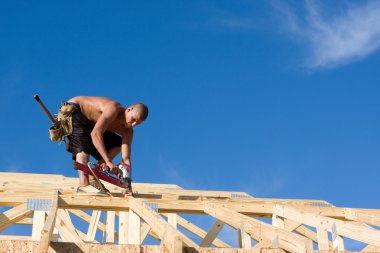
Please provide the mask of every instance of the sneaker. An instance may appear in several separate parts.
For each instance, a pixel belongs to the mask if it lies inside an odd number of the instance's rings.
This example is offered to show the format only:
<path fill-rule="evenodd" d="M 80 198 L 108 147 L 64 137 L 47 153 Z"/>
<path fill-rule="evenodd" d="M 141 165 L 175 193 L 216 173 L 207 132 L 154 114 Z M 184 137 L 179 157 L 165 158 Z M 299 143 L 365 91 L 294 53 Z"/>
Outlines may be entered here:
<path fill-rule="evenodd" d="M 108 196 L 108 194 L 103 191 L 98 190 L 98 189 L 90 185 L 86 185 L 88 186 L 78 187 L 77 190 L 77 195 L 84 195 L 101 196 Z"/>
<path fill-rule="evenodd" d="M 102 183 L 97 181 L 98 180 L 91 180 L 89 181 L 89 185 L 90 185 L 97 189 L 103 193 L 106 193 L 104 194 L 110 193 L 110 192 Z"/>

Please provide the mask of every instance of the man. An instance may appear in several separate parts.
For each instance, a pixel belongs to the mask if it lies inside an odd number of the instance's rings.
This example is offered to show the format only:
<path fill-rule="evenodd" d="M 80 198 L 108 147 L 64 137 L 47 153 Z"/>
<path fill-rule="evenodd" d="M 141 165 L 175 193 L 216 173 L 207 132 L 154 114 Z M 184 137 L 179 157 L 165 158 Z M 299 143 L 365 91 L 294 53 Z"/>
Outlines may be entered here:
<path fill-rule="evenodd" d="M 68 140 L 67 150 L 72 153 L 72 159 L 78 163 L 88 164 L 90 155 L 101 163 L 103 162 L 110 168 L 112 173 L 117 173 L 117 168 L 113 160 L 121 151 L 123 163 L 131 167 L 131 147 L 133 135 L 133 128 L 144 121 L 148 115 L 148 107 L 140 102 L 126 108 L 116 101 L 104 97 L 84 96 L 79 96 L 69 99 L 68 103 L 74 105 L 75 109 L 72 115 L 72 122 L 73 130 L 71 135 L 67 136 Z M 79 176 L 79 186 L 76 192 L 81 195 L 105 195 L 104 187 L 100 186 L 93 178 L 82 171 L 78 170 Z"/>

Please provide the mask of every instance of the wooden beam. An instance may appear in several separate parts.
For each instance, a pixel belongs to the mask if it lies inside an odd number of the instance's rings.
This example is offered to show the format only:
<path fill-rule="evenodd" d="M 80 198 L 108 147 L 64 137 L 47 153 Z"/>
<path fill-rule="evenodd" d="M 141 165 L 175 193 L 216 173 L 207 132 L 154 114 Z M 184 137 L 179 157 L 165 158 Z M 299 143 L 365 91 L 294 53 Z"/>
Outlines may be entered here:
<path fill-rule="evenodd" d="M 344 208 L 338 208 L 315 206 L 310 205 L 317 200 L 296 200 L 274 199 L 263 199 L 251 198 L 249 199 L 243 199 L 213 200 L 213 202 L 221 204 L 225 207 L 240 213 L 251 216 L 270 217 L 272 216 L 274 205 L 279 204 L 290 205 L 303 210 L 317 213 L 332 217 L 344 217 Z M 116 197 L 111 198 L 107 197 L 90 196 L 78 196 L 70 194 L 65 194 L 60 196 L 59 201 L 59 207 L 67 209 L 109 210 L 118 211 L 129 211 L 129 206 L 128 198 Z M 154 199 L 161 213 L 182 213 L 203 214 L 203 206 L 204 200 L 201 199 L 191 200 Z M 28 192 L 18 195 L 6 192 L 0 192 L 0 205 L 14 205 L 25 201 L 32 196 L 40 198 L 48 195 L 44 192 L 40 192 L 36 193 Z M 152 202 L 152 199 L 142 198 L 138 198 L 145 202 Z M 8 194 L 13 194 L 11 198 Z"/>
<path fill-rule="evenodd" d="M 177 215 L 177 224 L 189 232 L 202 239 L 202 240 L 206 237 L 208 233 L 206 231 L 187 220 L 182 217 L 179 215 Z M 212 243 L 215 247 L 226 248 L 232 248 L 232 246 L 217 238 L 213 238 L 212 240 L 213 240 L 208 246 L 200 245 L 198 246 L 203 247 L 209 247 Z M 162 215 L 166 217 L 169 215 L 166 213 L 162 213 Z M 215 236 L 216 237 L 217 236 L 217 232 Z M 222 228 L 221 226 L 220 229 Z"/>
<path fill-rule="evenodd" d="M 53 231 L 58 209 L 58 202 L 59 194 L 58 190 L 55 190 L 53 194 L 52 201 L 51 209 L 50 210 L 42 231 L 40 240 L 39 245 L 39 252 L 43 253 L 48 252 L 50 242 Z"/>
<path fill-rule="evenodd" d="M 238 231 L 238 242 L 239 248 L 248 249 L 252 248 L 252 245 L 251 238 L 247 232 L 246 234 L 244 223 L 241 223 L 241 226 L 239 230 Z"/>
<path fill-rule="evenodd" d="M 164 233 L 160 246 L 162 247 L 161 251 L 163 252 L 172 253 L 182 253 L 183 251 L 183 243 L 182 239 L 180 235 L 174 235 L 169 231 L 168 231 Z"/>
<path fill-rule="evenodd" d="M 380 231 L 373 229 L 364 227 L 363 225 L 343 221 L 318 215 L 317 214 L 300 211 L 292 207 L 279 205 L 277 207 L 282 216 L 289 219 L 318 228 L 325 229 L 330 232 L 332 232 L 332 227 L 335 222 L 337 234 L 346 237 L 379 247 L 380 247 Z"/>
<path fill-rule="evenodd" d="M 119 212 L 119 236 L 118 238 L 119 244 L 127 244 L 128 242 L 128 226 L 129 220 L 128 222 L 129 215 L 128 215 L 129 213 L 124 211 L 120 211 L 122 212 Z"/>
<path fill-rule="evenodd" d="M 344 251 L 344 244 L 343 237 L 339 235 L 336 227 L 336 223 L 333 223 L 331 230 L 332 234 L 333 248 L 334 251 Z"/>
<path fill-rule="evenodd" d="M 284 223 L 285 229 L 289 231 L 294 231 L 299 234 L 305 237 L 310 239 L 314 242 L 318 244 L 318 241 L 324 239 L 318 239 L 317 234 L 317 233 L 297 222 L 281 217 L 279 218 L 281 218 Z M 329 248 L 332 248 L 332 244 L 329 240 L 328 242 Z"/>
<path fill-rule="evenodd" d="M 210 215 L 228 224 L 236 229 L 240 229 L 241 224 L 244 223 L 245 229 L 250 236 L 257 241 L 264 239 L 268 241 L 272 241 L 277 235 L 280 247 L 284 249 L 293 252 L 306 253 L 312 253 L 313 249 L 311 240 L 282 229 L 274 227 L 266 223 L 251 218 L 241 214 L 234 211 L 212 203 L 207 203 L 209 204 L 205 204 L 205 212 Z"/>
<path fill-rule="evenodd" d="M 33 216 L 32 237 L 32 240 L 35 241 L 39 241 L 41 237 L 41 233 L 45 223 L 46 212 L 45 211 L 41 211 L 35 210 Z"/>
<path fill-rule="evenodd" d="M 128 236 L 128 244 L 140 244 L 141 240 L 140 235 L 141 237 L 141 220 L 140 218 L 134 211 L 130 210 L 129 213 L 129 217 Z"/>
<path fill-rule="evenodd" d="M 261 240 L 261 241 L 257 243 L 251 248 L 251 252 L 249 253 L 263 253 L 263 249 L 268 248 L 270 248 L 272 246 L 271 242 L 269 242 L 265 240 Z"/>
<path fill-rule="evenodd" d="M 174 227 L 175 228 L 177 228 L 177 214 L 175 213 L 169 213 L 168 216 L 168 223 Z"/>
<path fill-rule="evenodd" d="M 219 233 L 222 229 L 225 223 L 217 219 L 216 220 L 213 225 L 209 231 L 204 237 L 200 244 L 200 247 L 209 247 L 213 242 L 216 238 Z M 230 247 L 232 246 L 227 245 Z"/>
<path fill-rule="evenodd" d="M 358 210 L 351 208 L 345 208 L 345 218 L 349 220 L 357 221 L 358 222 L 362 222 L 376 226 L 379 226 L 380 228 L 380 214 L 373 214 L 366 212 L 362 210 Z"/>
<path fill-rule="evenodd" d="M 328 233 L 326 229 L 317 228 L 318 247 L 319 250 L 329 250 L 329 246 Z"/>
<path fill-rule="evenodd" d="M 105 223 L 106 229 L 106 243 L 114 243 L 115 237 L 114 238 L 115 232 L 115 211 L 108 211 L 104 214 L 106 214 L 106 219 Z"/>
<path fill-rule="evenodd" d="M 141 245 L 149 233 L 151 229 L 151 228 L 147 223 L 143 222 L 142 226 L 141 224 L 140 235 L 140 243 Z"/>
<path fill-rule="evenodd" d="M 130 208 L 142 218 L 152 229 L 162 239 L 166 232 L 166 236 L 178 236 L 183 240 L 184 244 L 188 246 L 197 248 L 199 246 L 195 243 L 185 235 L 179 231 L 175 229 L 164 220 L 158 213 L 154 212 L 151 208 L 146 205 L 140 200 L 132 198 L 129 198 Z"/>
<path fill-rule="evenodd" d="M 88 223 L 92 222 L 91 221 L 91 216 L 83 211 L 78 209 L 67 209 L 68 211 L 82 220 Z M 97 228 L 98 229 L 104 232 L 106 232 L 106 225 L 104 224 L 99 220 Z M 115 232 L 115 237 L 117 237 L 117 232 Z M 111 212 L 113 211 L 108 211 Z"/>
<path fill-rule="evenodd" d="M 278 216 L 276 210 L 273 211 L 272 220 L 272 226 L 283 229 L 285 229 L 285 222 L 283 217 Z"/>
<path fill-rule="evenodd" d="M 31 236 L 23 236 L 7 235 L 0 235 L 0 242 L 3 241 L 8 241 L 6 240 L 11 241 L 33 241 Z M 2 249 L 1 246 L 0 249 Z"/>
<path fill-rule="evenodd" d="M 62 209 L 58 209 L 57 214 L 56 221 L 56 225 L 55 225 L 59 232 L 63 241 L 66 242 L 73 242 L 77 243 L 82 242 L 85 237 L 82 239 L 78 232 L 75 228 L 71 221 L 70 217 L 66 211 Z"/>
<path fill-rule="evenodd" d="M 28 210 L 26 205 L 27 204 L 23 203 L 19 205 L 8 210 L 1 214 L 0 215 L 0 233 L 4 230 L 10 225 L 22 220 L 27 217 L 33 213 L 33 210 Z"/>
<path fill-rule="evenodd" d="M 81 253 L 85 252 L 98 253 L 105 253 L 103 252 L 112 253 L 139 252 L 159 253 L 163 252 L 161 247 L 159 246 L 146 245 L 142 246 L 138 245 L 119 245 L 105 244 L 83 243 L 74 243 L 52 242 L 52 252 L 57 253 Z M 15 252 L 15 248 L 19 252 L 37 252 L 32 250 L 38 246 L 38 242 L 28 241 L 12 241 L 6 240 L 4 241 L 0 241 L 0 249 L 2 249 L 6 252 Z M 191 248 L 185 248 L 186 252 L 191 253 L 251 253 L 257 253 L 250 250 L 236 249 L 200 248 L 196 250 Z M 262 248 L 261 253 L 285 253 L 279 249 L 278 249 Z M 333 251 L 323 252 L 324 253 L 334 253 Z M 180 251 L 175 252 L 180 253 Z"/>
<path fill-rule="evenodd" d="M 33 223 L 33 218 L 27 218 L 29 217 L 25 218 L 21 220 L 16 222 L 15 224 L 20 225 L 32 225 Z"/>
<path fill-rule="evenodd" d="M 294 230 L 294 231 L 303 236 L 312 240 L 313 242 L 318 243 L 318 238 L 316 233 L 310 229 L 302 225 L 298 227 Z"/>
<path fill-rule="evenodd" d="M 91 221 L 90 221 L 88 229 L 86 238 L 86 242 L 90 242 L 94 241 L 96 234 L 97 229 L 100 218 L 101 212 L 100 210 L 94 210 L 92 213 Z"/>

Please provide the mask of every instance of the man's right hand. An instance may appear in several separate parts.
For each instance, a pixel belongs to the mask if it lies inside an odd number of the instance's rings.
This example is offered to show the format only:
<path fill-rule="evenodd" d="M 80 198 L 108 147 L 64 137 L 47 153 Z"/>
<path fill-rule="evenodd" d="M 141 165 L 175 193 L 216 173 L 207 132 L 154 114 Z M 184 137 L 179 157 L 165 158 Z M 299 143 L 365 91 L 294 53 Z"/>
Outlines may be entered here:
<path fill-rule="evenodd" d="M 105 162 L 102 169 L 108 170 L 110 173 L 115 174 L 117 173 L 118 169 L 117 165 L 116 165 L 112 162 L 106 162 L 106 164 Z M 106 167 L 104 167 L 105 164 Z"/>

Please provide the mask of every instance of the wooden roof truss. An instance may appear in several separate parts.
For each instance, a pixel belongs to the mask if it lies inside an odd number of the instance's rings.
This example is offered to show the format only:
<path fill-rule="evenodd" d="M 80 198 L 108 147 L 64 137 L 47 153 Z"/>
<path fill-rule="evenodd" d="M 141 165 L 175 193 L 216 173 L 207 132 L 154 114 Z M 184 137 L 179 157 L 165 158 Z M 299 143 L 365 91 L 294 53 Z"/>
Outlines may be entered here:
<path fill-rule="evenodd" d="M 75 192 L 78 179 L 65 177 L 60 175 L 15 173 L 0 173 L 0 252 L 165 252 L 214 252 L 237 253 L 248 252 L 279 253 L 290 252 L 299 253 L 349 251 L 350 245 L 345 244 L 344 237 L 359 242 L 364 246 L 360 252 L 380 252 L 380 209 L 348 208 L 336 207 L 322 200 L 273 199 L 255 198 L 243 192 L 186 190 L 176 185 L 133 183 L 135 197 L 123 198 L 120 188 L 104 183 L 112 191 L 112 197 L 78 196 Z M 224 226 L 228 226 L 236 230 L 236 246 L 231 246 L 231 238 L 223 239 L 219 235 Z M 27 235 L 16 235 L 8 234 L 13 226 L 28 226 L 31 232 Z M 206 216 L 214 223 L 210 225 L 196 225 L 192 218 L 198 215 Z M 150 245 L 146 242 L 157 242 Z"/>

